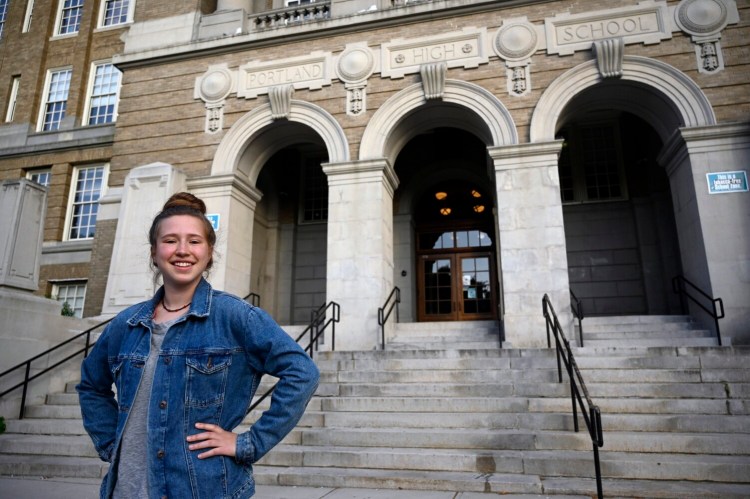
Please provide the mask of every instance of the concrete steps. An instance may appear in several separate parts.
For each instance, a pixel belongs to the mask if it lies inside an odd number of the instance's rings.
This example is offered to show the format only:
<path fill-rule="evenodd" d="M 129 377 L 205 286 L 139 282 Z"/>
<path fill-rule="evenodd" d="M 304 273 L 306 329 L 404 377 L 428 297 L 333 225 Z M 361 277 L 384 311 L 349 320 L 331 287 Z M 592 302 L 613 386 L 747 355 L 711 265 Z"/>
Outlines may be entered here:
<path fill-rule="evenodd" d="M 437 342 L 424 325 L 405 325 L 397 329 L 398 346 L 381 351 L 355 352 L 319 352 L 315 358 L 322 372 L 322 383 L 298 427 L 255 467 L 256 482 L 268 485 L 395 488 L 564 497 L 592 497 L 595 493 L 592 445 L 579 414 L 580 433 L 575 433 L 568 382 L 558 383 L 555 353 L 549 349 L 500 349 L 493 323 L 477 324 L 475 330 L 466 323 L 439 327 Z M 750 347 L 688 346 L 672 336 L 673 344 L 648 347 L 642 344 L 587 345 L 573 351 L 592 398 L 601 409 L 605 445 L 600 451 L 605 497 L 750 497 Z M 7 434 L 0 436 L 0 474 L 93 477 L 102 476 L 108 466 L 97 459 L 82 426 L 72 383 L 61 394 L 49 394 L 46 405 L 29 408 L 25 421 L 9 420 Z M 237 430 L 246 430 L 270 402 L 266 401 Z M 468 338 L 483 345 L 478 348 L 466 348 Z M 265 380 L 262 388 L 271 386 L 274 380 Z"/>
<path fill-rule="evenodd" d="M 637 345 L 644 346 L 669 346 L 673 345 L 688 346 L 718 346 L 718 340 L 714 333 L 702 327 L 689 316 L 671 315 L 665 316 L 652 315 L 646 316 L 586 317 L 581 323 L 584 333 L 583 345 L 592 347 Z M 575 327 L 575 334 L 570 334 L 568 339 L 573 343 L 578 343 L 579 335 L 577 321 Z M 727 339 L 723 340 L 724 346 L 732 343 Z"/>

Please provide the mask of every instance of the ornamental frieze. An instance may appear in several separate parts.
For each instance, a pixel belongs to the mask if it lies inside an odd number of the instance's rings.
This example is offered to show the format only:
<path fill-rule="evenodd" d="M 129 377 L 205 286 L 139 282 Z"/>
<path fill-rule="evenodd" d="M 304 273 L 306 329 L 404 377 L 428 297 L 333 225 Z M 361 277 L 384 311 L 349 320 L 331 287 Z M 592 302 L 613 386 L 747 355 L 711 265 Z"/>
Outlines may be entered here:
<path fill-rule="evenodd" d="M 655 44 L 671 38 L 673 32 L 682 31 L 691 37 L 695 47 L 697 70 L 711 75 L 725 68 L 720 40 L 726 25 L 740 22 L 735 0 L 682 0 L 678 5 L 670 7 L 665 0 L 646 0 L 631 6 L 579 13 L 561 12 L 535 24 L 522 17 L 504 19 L 493 35 L 484 27 L 468 27 L 461 30 L 414 38 L 399 38 L 371 47 L 366 40 L 348 44 L 340 53 L 317 51 L 303 56 L 267 61 L 253 60 L 233 70 L 223 64 L 210 66 L 196 81 L 194 96 L 206 104 L 206 133 L 219 133 L 223 128 L 223 109 L 226 99 L 233 94 L 238 98 L 253 99 L 265 94 L 273 94 L 275 120 L 284 118 L 295 90 L 318 90 L 338 79 L 346 89 L 346 99 L 341 105 L 350 117 L 367 113 L 367 81 L 378 73 L 381 78 L 397 79 L 416 72 L 429 80 L 423 86 L 426 99 L 441 99 L 440 83 L 445 81 L 447 70 L 453 68 L 472 69 L 491 62 L 491 56 L 504 62 L 508 96 L 523 97 L 532 90 L 530 67 L 538 53 L 565 56 L 584 50 L 593 50 L 603 79 L 622 76 L 622 61 L 627 44 Z"/>

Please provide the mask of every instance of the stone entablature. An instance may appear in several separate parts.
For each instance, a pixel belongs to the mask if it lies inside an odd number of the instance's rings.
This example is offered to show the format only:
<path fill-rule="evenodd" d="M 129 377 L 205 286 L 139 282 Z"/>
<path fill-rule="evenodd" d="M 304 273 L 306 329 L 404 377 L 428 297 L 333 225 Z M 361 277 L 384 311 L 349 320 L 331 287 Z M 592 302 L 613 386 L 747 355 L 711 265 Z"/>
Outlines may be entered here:
<path fill-rule="evenodd" d="M 605 77 L 618 77 L 625 46 L 638 43 L 655 44 L 671 38 L 673 32 L 680 30 L 690 35 L 696 45 L 697 66 L 700 72 L 715 73 L 723 68 L 720 42 L 721 32 L 727 25 L 740 22 L 734 0 L 685 0 L 670 8 L 665 1 L 647 0 L 632 6 L 574 14 L 562 13 L 546 18 L 543 25 L 529 22 L 525 17 L 505 19 L 499 29 L 490 35 L 485 27 L 475 27 L 423 37 L 394 39 L 372 48 L 365 42 L 350 44 L 340 53 L 318 51 L 302 56 L 266 61 L 255 60 L 239 66 L 235 71 L 225 66 L 212 66 L 195 81 L 195 97 L 204 100 L 207 110 L 206 133 L 217 133 L 223 127 L 222 110 L 224 100 L 234 92 L 238 98 L 252 99 L 271 92 L 271 88 L 288 86 L 295 90 L 304 89 L 315 90 L 331 85 L 336 78 L 347 87 L 347 99 L 342 104 L 348 115 L 357 116 L 367 111 L 366 90 L 368 79 L 378 73 L 381 78 L 402 79 L 406 74 L 425 73 L 424 67 L 441 64 L 448 68 L 472 69 L 490 63 L 492 54 L 505 62 L 508 94 L 519 98 L 532 90 L 530 67 L 533 58 L 541 49 L 549 55 L 566 56 L 578 51 L 595 49 Z"/>

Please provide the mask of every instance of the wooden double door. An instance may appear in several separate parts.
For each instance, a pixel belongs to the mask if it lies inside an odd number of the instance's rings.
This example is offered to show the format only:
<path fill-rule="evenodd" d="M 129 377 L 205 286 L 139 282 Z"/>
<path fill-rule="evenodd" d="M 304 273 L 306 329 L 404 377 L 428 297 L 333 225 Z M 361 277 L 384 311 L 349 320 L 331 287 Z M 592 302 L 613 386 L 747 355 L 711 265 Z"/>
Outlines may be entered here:
<path fill-rule="evenodd" d="M 447 252 L 439 254 L 418 254 L 418 297 L 419 304 L 418 317 L 420 321 L 451 321 L 489 319 L 495 319 L 497 314 L 496 285 L 496 275 L 494 265 L 494 254 L 490 251 L 472 251 L 468 252 Z"/>

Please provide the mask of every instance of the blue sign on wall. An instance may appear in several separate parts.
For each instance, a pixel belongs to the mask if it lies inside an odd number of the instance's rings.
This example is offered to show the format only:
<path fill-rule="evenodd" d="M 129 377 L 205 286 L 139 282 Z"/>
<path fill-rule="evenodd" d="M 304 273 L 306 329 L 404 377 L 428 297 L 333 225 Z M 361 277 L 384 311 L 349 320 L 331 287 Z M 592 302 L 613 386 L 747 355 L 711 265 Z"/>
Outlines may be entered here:
<path fill-rule="evenodd" d="M 748 192 L 748 186 L 747 173 L 744 171 L 719 172 L 706 174 L 708 186 L 709 194 L 713 194 L 737 192 Z"/>
<path fill-rule="evenodd" d="M 219 230 L 220 222 L 220 214 L 206 214 L 206 217 L 210 222 L 215 232 Z"/>

